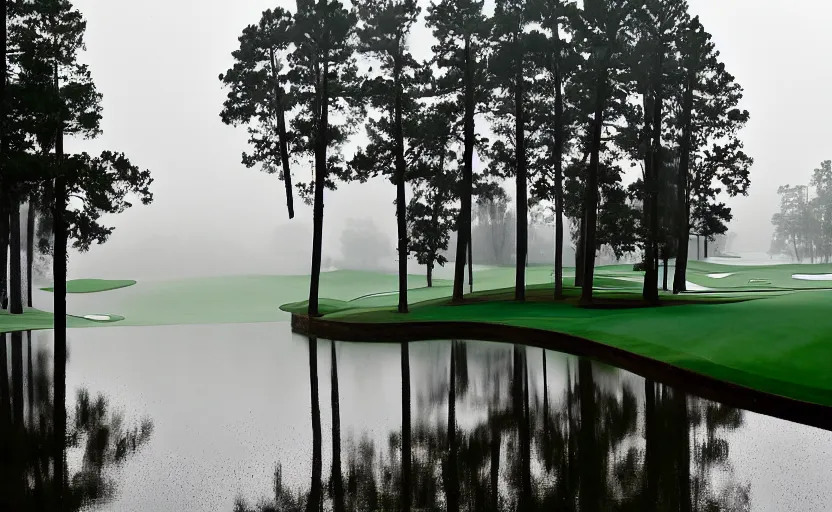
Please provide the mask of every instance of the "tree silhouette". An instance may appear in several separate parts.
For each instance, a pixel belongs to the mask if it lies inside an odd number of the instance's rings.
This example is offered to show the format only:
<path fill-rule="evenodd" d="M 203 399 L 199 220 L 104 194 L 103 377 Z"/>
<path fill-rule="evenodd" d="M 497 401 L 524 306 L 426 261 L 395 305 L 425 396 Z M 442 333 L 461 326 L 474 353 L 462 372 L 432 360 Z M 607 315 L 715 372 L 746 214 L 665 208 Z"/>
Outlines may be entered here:
<path fill-rule="evenodd" d="M 416 129 L 417 135 L 413 141 L 419 156 L 411 170 L 411 181 L 414 185 L 414 193 L 407 210 L 409 236 L 411 240 L 409 250 L 416 258 L 418 263 L 427 266 L 427 285 L 431 288 L 433 272 L 436 265 L 443 266 L 448 261 L 443 252 L 448 250 L 451 231 L 454 227 L 458 214 L 458 209 L 450 205 L 456 198 L 456 190 L 459 179 L 453 165 L 456 155 L 449 147 L 455 137 L 452 127 L 448 121 L 448 117 L 455 107 L 447 102 L 432 106 L 424 108 Z"/>
<path fill-rule="evenodd" d="M 455 261 L 453 300 L 459 301 L 463 300 L 465 259 L 470 240 L 473 186 L 473 153 L 476 145 L 475 118 L 478 104 L 482 104 L 487 92 L 485 85 L 486 68 L 477 55 L 486 48 L 490 24 L 483 13 L 483 0 L 442 0 L 428 7 L 427 24 L 439 42 L 433 47 L 434 63 L 446 73 L 436 82 L 439 91 L 454 95 L 463 119 L 463 149 L 462 178 L 459 193 L 461 205 L 459 219 L 456 224 L 457 230 L 457 243 Z"/>
<path fill-rule="evenodd" d="M 408 39 L 411 28 L 422 11 L 415 0 L 360 0 L 357 5 L 361 25 L 358 31 L 358 49 L 361 53 L 375 58 L 380 65 L 379 74 L 367 80 L 371 105 L 385 113 L 379 121 L 369 120 L 366 126 L 372 142 L 365 152 L 359 152 L 355 160 L 362 169 L 374 174 L 388 173 L 396 186 L 396 206 L 399 267 L 398 312 L 407 313 L 407 272 L 408 242 L 405 188 L 407 179 L 405 149 L 405 124 L 410 122 L 418 107 L 416 100 L 425 74 L 419 72 L 422 66 L 416 62 L 408 50 Z"/>
<path fill-rule="evenodd" d="M 263 171 L 271 174 L 279 172 L 280 179 L 284 181 L 288 214 L 291 220 L 294 216 L 294 210 L 289 151 L 289 138 L 285 116 L 292 109 L 293 99 L 285 92 L 287 78 L 285 60 L 288 49 L 293 40 L 293 27 L 291 14 L 280 7 L 263 11 L 259 24 L 246 27 L 239 39 L 240 48 L 231 53 L 236 62 L 227 72 L 219 75 L 219 80 L 230 89 L 220 114 L 223 123 L 235 126 L 243 124 L 248 125 L 249 143 L 254 151 L 250 154 L 243 153 L 242 162 L 248 168 L 260 164 Z"/>
<path fill-rule="evenodd" d="M 292 153 L 314 157 L 314 182 L 297 184 L 304 201 L 313 205 L 313 243 L 308 315 L 315 317 L 320 313 L 318 307 L 322 248 L 324 199 L 324 188 L 335 189 L 336 180 L 348 179 L 349 171 L 340 154 L 340 147 L 347 139 L 354 124 L 352 118 L 361 107 L 355 58 L 354 37 L 356 12 L 347 9 L 338 0 L 299 0 L 294 18 L 293 40 L 294 50 L 288 56 L 290 68 L 286 77 L 291 86 L 291 95 L 297 102 L 299 108 L 291 123 L 294 134 Z M 337 115 L 345 120 L 340 123 L 332 121 Z"/>

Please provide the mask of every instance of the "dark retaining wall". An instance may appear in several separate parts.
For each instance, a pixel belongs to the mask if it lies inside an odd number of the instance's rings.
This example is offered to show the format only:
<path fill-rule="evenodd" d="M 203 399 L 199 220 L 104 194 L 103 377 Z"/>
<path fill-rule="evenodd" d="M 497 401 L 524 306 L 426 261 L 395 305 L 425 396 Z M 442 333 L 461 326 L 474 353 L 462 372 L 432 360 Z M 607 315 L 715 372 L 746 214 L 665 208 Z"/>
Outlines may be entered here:
<path fill-rule="evenodd" d="M 311 318 L 305 315 L 291 314 L 291 331 L 304 335 L 342 341 L 363 342 L 387 342 L 464 339 L 524 344 L 597 360 L 710 400 L 721 402 L 730 406 L 832 431 L 832 408 L 760 391 L 710 377 L 601 343 L 569 335 L 536 329 L 504 325 L 469 322 L 413 322 L 391 323 L 360 323 Z"/>

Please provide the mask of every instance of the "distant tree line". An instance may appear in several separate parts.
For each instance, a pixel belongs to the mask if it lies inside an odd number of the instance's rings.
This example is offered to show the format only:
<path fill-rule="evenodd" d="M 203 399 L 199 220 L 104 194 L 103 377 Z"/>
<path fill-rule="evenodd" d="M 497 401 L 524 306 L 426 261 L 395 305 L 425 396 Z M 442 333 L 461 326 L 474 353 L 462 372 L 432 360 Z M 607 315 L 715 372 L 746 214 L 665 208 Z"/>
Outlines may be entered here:
<path fill-rule="evenodd" d="M 463 301 L 466 262 L 470 266 L 476 206 L 505 194 L 499 184 L 513 180 L 515 297 L 524 301 L 531 204 L 549 204 L 555 232 L 555 297 L 563 298 L 564 217 L 569 218 L 577 254 L 576 285 L 582 288 L 581 302 L 590 304 L 597 252 L 641 253 L 646 274 L 643 293 L 645 300 L 658 301 L 658 262 L 677 258 L 673 292 L 684 291 L 689 235 L 711 238 L 724 232 L 732 211 L 719 198 L 747 194 L 752 160 L 744 151 L 739 135 L 750 114 L 738 107 L 744 91 L 724 66 L 711 38 L 683 0 L 653 0 L 497 0 L 493 15 L 485 14 L 483 0 L 440 0 L 427 4 L 425 22 L 435 39 L 431 58 L 421 62 L 410 53 L 411 31 L 423 12 L 417 0 L 356 0 L 350 8 L 336 0 L 298 0 L 295 13 L 280 8 L 264 11 L 259 22 L 243 29 L 232 67 L 218 77 L 229 91 L 221 113 L 223 123 L 247 126 L 252 150 L 243 155 L 243 164 L 277 174 L 285 182 L 289 217 L 293 217 L 293 187 L 313 209 L 314 224 L 309 313 L 317 316 L 325 189 L 335 190 L 337 183 L 386 176 L 396 188 L 397 245 L 399 256 L 399 312 L 407 312 L 407 256 L 413 256 L 429 270 L 454 260 L 453 300 Z M 362 128 L 370 141 L 353 155 L 344 155 L 343 145 Z M 624 166 L 641 167 L 641 177 L 629 186 L 621 183 Z M 486 165 L 476 171 L 473 166 L 474 151 Z M 454 230 L 456 243 L 445 257 Z M 309 165 L 312 173 L 291 171 Z"/>
<path fill-rule="evenodd" d="M 769 252 L 773 255 L 785 255 L 799 262 L 807 261 L 811 263 L 829 263 L 832 258 L 832 160 L 822 161 L 819 168 L 815 169 L 808 185 L 784 185 L 778 188 L 780 199 L 780 210 L 772 216 L 774 231 Z"/>

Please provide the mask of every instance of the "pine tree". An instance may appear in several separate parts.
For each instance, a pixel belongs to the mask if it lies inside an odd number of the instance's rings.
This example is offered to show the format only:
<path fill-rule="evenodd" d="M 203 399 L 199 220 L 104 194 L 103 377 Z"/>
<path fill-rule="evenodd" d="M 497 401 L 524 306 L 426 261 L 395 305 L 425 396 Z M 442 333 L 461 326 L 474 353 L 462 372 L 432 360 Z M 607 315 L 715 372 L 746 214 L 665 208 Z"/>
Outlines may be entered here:
<path fill-rule="evenodd" d="M 538 93 L 537 110 L 529 113 L 530 118 L 536 118 L 540 124 L 538 157 L 529 162 L 531 172 L 536 175 L 532 187 L 533 197 L 554 203 L 555 225 L 555 299 L 563 299 L 563 254 L 564 232 L 563 217 L 564 211 L 563 171 L 565 157 L 568 153 L 574 133 L 575 111 L 565 100 L 565 90 L 577 68 L 579 57 L 571 40 L 561 36 L 561 32 L 571 34 L 578 12 L 576 4 L 568 0 L 537 0 L 535 4 L 535 18 L 545 32 L 537 38 L 532 52 L 540 64 L 542 75 L 535 82 Z"/>
<path fill-rule="evenodd" d="M 483 13 L 483 0 L 442 0 L 428 7 L 427 25 L 431 28 L 439 43 L 433 47 L 434 63 L 445 73 L 438 79 L 437 90 L 452 96 L 461 107 L 463 122 L 463 165 L 460 192 L 460 215 L 457 224 L 457 245 L 455 254 L 453 301 L 463 300 L 466 250 L 470 247 L 472 200 L 474 183 L 473 170 L 473 154 L 477 142 L 475 128 L 475 115 L 482 106 L 488 91 L 485 83 L 486 67 L 480 57 L 487 49 L 490 24 Z"/>
<path fill-rule="evenodd" d="M 286 124 L 286 112 L 292 109 L 292 100 L 285 90 L 287 76 L 285 58 L 293 36 L 293 21 L 290 13 L 281 8 L 264 11 L 258 24 L 246 27 L 238 39 L 240 47 L 232 53 L 236 63 L 224 73 L 219 75 L 219 80 L 230 89 L 220 115 L 223 123 L 235 126 L 243 124 L 248 125 L 249 143 L 253 149 L 252 154 L 243 153 L 242 163 L 249 168 L 259 164 L 263 171 L 271 174 L 278 173 L 285 186 L 286 200 L 289 218 L 294 218 L 294 206 L 288 142 L 290 137 Z"/>
<path fill-rule="evenodd" d="M 375 174 L 381 173 L 392 174 L 390 178 L 396 187 L 396 208 L 399 267 L 399 295 L 398 312 L 403 313 L 408 311 L 407 296 L 407 274 L 408 240 L 405 190 L 406 186 L 405 132 L 404 124 L 414 115 L 418 106 L 417 99 L 420 94 L 421 65 L 415 61 L 408 49 L 408 36 L 421 11 L 415 0 L 360 0 L 357 4 L 361 25 L 358 31 L 359 43 L 358 51 L 375 59 L 380 65 L 378 76 L 370 78 L 368 84 L 370 104 L 384 113 L 380 121 L 370 120 L 366 127 L 374 144 L 365 151 L 373 157 L 357 159 L 363 168 Z"/>
<path fill-rule="evenodd" d="M 660 237 L 660 197 L 662 177 L 665 167 L 662 157 L 667 153 L 662 148 L 664 132 L 665 105 L 670 87 L 676 52 L 674 45 L 681 22 L 686 15 L 687 2 L 675 0 L 646 0 L 636 12 L 635 27 L 638 35 L 634 63 L 637 68 L 635 73 L 639 80 L 643 101 L 644 129 L 643 133 L 645 202 L 645 277 L 643 287 L 643 298 L 651 302 L 658 302 L 658 268 Z"/>
<path fill-rule="evenodd" d="M 530 85 L 537 71 L 534 59 L 529 58 L 530 45 L 533 38 L 526 30 L 534 14 L 534 5 L 528 0 L 498 0 L 495 7 L 492 34 L 494 52 L 489 64 L 497 102 L 495 132 L 508 136 L 512 147 L 513 159 L 506 166 L 515 179 L 516 220 L 515 301 L 525 301 L 525 271 L 528 249 L 528 170 L 529 150 L 527 146 L 528 132 L 527 107 Z"/>
<path fill-rule="evenodd" d="M 676 101 L 678 113 L 674 116 L 680 151 L 679 184 L 677 188 L 679 211 L 678 255 L 674 279 L 674 293 L 685 291 L 685 281 L 688 241 L 692 226 L 696 234 L 704 234 L 707 239 L 726 230 L 725 224 L 730 218 L 730 209 L 723 203 L 716 203 L 716 197 L 724 191 L 730 196 L 746 195 L 750 184 L 749 175 L 753 160 L 744 151 L 737 132 L 749 121 L 749 112 L 738 107 L 743 95 L 742 88 L 719 60 L 719 54 L 697 17 L 686 23 L 679 35 L 678 45 L 684 86 L 680 101 Z"/>
<path fill-rule="evenodd" d="M 627 96 L 627 92 L 622 90 L 622 75 L 625 69 L 625 57 L 630 50 L 632 34 L 628 28 L 632 27 L 636 6 L 632 0 L 586 0 L 581 18 L 577 26 L 576 38 L 581 52 L 587 55 L 581 79 L 585 92 L 591 92 L 590 109 L 584 112 L 591 112 L 591 119 L 587 125 L 589 165 L 587 173 L 581 247 L 582 259 L 582 292 L 580 302 L 585 305 L 591 304 L 597 237 L 599 170 L 601 165 L 602 137 L 608 108 L 616 103 L 621 104 Z"/>
<path fill-rule="evenodd" d="M 358 79 L 355 58 L 354 34 L 357 18 L 355 11 L 346 9 L 339 0 L 298 0 L 293 33 L 294 50 L 288 56 L 290 67 L 286 77 L 291 86 L 291 94 L 297 103 L 298 109 L 291 122 L 293 133 L 293 154 L 312 156 L 314 164 L 314 182 L 297 184 L 302 198 L 313 206 L 313 245 L 308 315 L 319 316 L 319 293 L 322 250 L 324 199 L 324 188 L 335 190 L 337 180 L 348 180 L 350 171 L 339 150 L 354 128 L 354 116 L 360 109 L 362 100 L 358 91 Z M 332 120 L 342 118 L 340 123 Z"/>
<path fill-rule="evenodd" d="M 413 126 L 415 131 L 413 142 L 418 158 L 410 168 L 408 175 L 415 190 L 407 211 L 409 232 L 411 240 L 409 249 L 419 263 L 427 267 L 427 286 L 431 287 L 433 283 L 433 272 L 436 265 L 443 266 L 448 260 L 444 254 L 449 245 L 450 236 L 458 217 L 458 209 L 451 205 L 458 199 L 456 193 L 459 182 L 457 155 L 451 148 L 458 135 L 449 121 L 453 116 L 454 104 L 440 103 L 423 109 L 418 123 Z"/>

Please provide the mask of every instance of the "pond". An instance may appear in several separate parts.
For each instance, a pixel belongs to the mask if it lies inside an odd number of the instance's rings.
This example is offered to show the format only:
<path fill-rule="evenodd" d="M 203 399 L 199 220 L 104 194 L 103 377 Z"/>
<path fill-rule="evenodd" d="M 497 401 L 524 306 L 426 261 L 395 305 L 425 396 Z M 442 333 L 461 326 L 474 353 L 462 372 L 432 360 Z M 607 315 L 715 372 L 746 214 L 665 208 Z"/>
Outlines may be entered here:
<path fill-rule="evenodd" d="M 403 510 L 403 489 L 410 489 L 412 510 L 828 510 L 832 495 L 832 432 L 728 407 L 603 364 L 538 348 L 474 341 L 436 341 L 401 344 L 362 344 L 310 339 L 292 334 L 287 323 L 124 327 L 70 330 L 66 374 L 67 437 L 63 447 L 54 442 L 52 333 L 46 330 L 28 335 L 7 336 L 5 372 L 0 372 L 4 408 L 0 417 L 0 510 L 34 510 L 53 496 L 54 456 L 65 456 L 68 485 L 63 494 L 69 510 L 136 511 L 194 511 L 303 510 L 306 499 L 320 499 L 324 510 L 374 510 Z M 411 455 L 410 471 L 402 472 L 403 449 Z M 410 403 L 410 421 L 403 424 L 402 403 Z M 332 461 L 340 458 L 340 485 Z M 402 385 L 403 370 L 409 373 L 409 388 Z"/>

